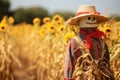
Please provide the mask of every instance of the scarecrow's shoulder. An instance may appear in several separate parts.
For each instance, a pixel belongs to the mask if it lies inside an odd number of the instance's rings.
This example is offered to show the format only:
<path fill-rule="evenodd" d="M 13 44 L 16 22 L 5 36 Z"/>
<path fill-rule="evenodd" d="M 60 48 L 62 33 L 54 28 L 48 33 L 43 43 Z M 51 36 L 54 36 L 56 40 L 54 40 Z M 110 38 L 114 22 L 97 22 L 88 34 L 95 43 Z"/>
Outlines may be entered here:
<path fill-rule="evenodd" d="M 77 43 L 78 41 L 78 37 L 74 37 L 70 39 L 70 42 L 73 43 Z"/>
<path fill-rule="evenodd" d="M 78 37 L 74 37 L 70 39 L 71 46 L 76 47 L 78 46 L 79 42 L 79 38 Z"/>

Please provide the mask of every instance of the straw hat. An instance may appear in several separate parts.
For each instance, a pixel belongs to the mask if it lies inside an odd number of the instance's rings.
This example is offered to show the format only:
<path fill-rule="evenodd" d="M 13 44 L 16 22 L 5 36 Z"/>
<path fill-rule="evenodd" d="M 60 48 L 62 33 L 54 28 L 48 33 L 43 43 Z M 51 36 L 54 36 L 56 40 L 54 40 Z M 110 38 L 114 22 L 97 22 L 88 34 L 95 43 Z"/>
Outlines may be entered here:
<path fill-rule="evenodd" d="M 108 19 L 109 18 L 105 16 L 100 14 L 100 12 L 97 12 L 95 8 L 95 6 L 87 5 L 81 5 L 78 7 L 78 11 L 76 12 L 76 16 L 72 18 L 68 19 L 67 23 L 71 25 L 79 25 L 80 21 L 81 18 L 87 16 L 96 16 L 97 20 L 97 23 L 101 23 L 107 21 Z"/>

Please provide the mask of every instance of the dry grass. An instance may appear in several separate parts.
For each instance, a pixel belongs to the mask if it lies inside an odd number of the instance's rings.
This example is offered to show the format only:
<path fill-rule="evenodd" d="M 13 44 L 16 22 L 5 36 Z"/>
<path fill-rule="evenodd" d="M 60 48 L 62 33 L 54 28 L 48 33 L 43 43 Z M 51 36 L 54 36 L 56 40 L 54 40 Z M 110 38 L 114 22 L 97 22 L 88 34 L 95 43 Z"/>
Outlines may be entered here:
<path fill-rule="evenodd" d="M 13 37 L 6 38 L 4 37 L 0 42 L 1 42 L 0 46 L 1 56 L 1 65 L 0 69 L 1 73 L 1 77 L 0 78 L 3 80 L 39 80 L 61 80 L 63 77 L 63 68 L 64 58 L 65 48 L 65 44 L 63 40 L 64 39 L 58 39 L 53 35 L 45 36 L 47 37 L 43 40 L 40 40 L 40 39 L 39 35 L 35 35 L 37 34 L 33 32 L 28 35 Z M 61 41 L 64 44 L 62 45 L 61 46 Z M 7 69 L 5 70 L 4 67 L 7 67 Z M 7 70 L 9 72 L 5 73 L 5 72 Z M 53 37 L 55 38 L 50 38 Z M 3 40 L 4 39 L 6 40 Z"/>
<path fill-rule="evenodd" d="M 113 77 L 113 73 L 109 67 L 109 66 L 106 61 L 107 59 L 104 58 L 105 50 L 104 45 L 105 47 L 103 40 L 102 42 L 103 44 L 101 48 L 103 49 L 102 55 L 100 59 L 96 60 L 94 60 L 90 54 L 89 50 L 85 48 L 85 46 L 83 42 L 79 39 L 78 41 L 79 43 L 80 48 L 83 54 L 77 59 L 77 64 L 75 68 L 74 75 L 73 73 L 75 80 L 110 80 L 110 76 Z"/>
<path fill-rule="evenodd" d="M 13 33 L 9 32 L 0 34 L 1 39 L 0 40 L 0 80 L 62 80 L 63 78 L 63 73 L 64 59 L 66 51 L 66 43 L 63 39 L 62 31 L 61 33 L 56 33 L 54 34 L 48 33 L 44 35 L 44 38 L 41 38 L 41 37 L 37 31 L 37 29 L 33 28 L 31 29 L 28 25 L 24 24 L 20 24 L 22 25 L 16 25 L 14 29 L 19 31 L 17 31 Z M 84 58 L 84 60 L 80 68 L 77 67 L 79 64 L 76 65 L 76 69 L 74 73 L 74 77 L 78 78 L 77 75 L 87 75 L 83 78 L 88 78 L 86 79 L 91 80 L 95 77 L 99 80 L 103 80 L 100 77 L 101 75 L 108 76 L 112 74 L 105 74 L 99 71 L 101 70 L 96 67 L 100 67 L 101 66 L 97 64 L 101 62 L 99 61 L 94 61 L 90 55 L 89 56 L 89 51 L 87 50 L 80 44 L 81 45 L 81 49 L 83 49 L 83 53 L 87 53 L 85 55 L 81 56 L 78 60 L 78 61 L 83 58 Z M 119 63 L 120 57 L 120 45 L 118 42 L 115 44 L 114 45 L 113 41 L 117 41 L 117 38 L 110 38 L 112 39 L 108 42 L 113 45 L 111 46 L 110 44 L 109 48 L 111 52 L 111 64 L 112 68 L 114 71 L 116 80 L 119 80 L 120 78 L 120 61 Z M 82 69 L 89 69 L 88 71 L 83 74 L 84 70 L 81 69 L 81 67 L 85 67 Z M 85 65 L 87 64 L 91 64 L 89 66 Z M 94 72 L 94 76 L 93 74 Z"/>
<path fill-rule="evenodd" d="M 115 80 L 119 80 L 120 78 L 120 43 L 119 43 L 114 46 L 113 47 L 112 51 L 111 54 L 112 52 L 111 59 L 111 66 L 114 72 Z"/>

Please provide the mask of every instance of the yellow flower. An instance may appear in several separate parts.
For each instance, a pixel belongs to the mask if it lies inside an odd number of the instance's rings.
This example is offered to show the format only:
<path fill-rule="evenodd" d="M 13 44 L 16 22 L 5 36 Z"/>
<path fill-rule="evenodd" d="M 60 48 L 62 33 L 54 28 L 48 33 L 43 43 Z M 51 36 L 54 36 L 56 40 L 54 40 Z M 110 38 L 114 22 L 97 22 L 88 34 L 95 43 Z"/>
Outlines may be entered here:
<path fill-rule="evenodd" d="M 44 24 L 52 21 L 51 20 L 49 17 L 45 17 L 44 19 L 43 17 L 43 22 Z"/>
<path fill-rule="evenodd" d="M 54 17 L 53 15 L 52 23 L 55 25 L 60 25 L 64 23 L 64 18 L 59 15 L 55 15 Z"/>
<path fill-rule="evenodd" d="M 58 21 L 56 21 L 56 25 L 60 25 L 63 24 L 62 20 L 61 19 Z"/>
<path fill-rule="evenodd" d="M 57 29 L 57 30 L 59 33 L 63 32 L 64 28 L 64 25 L 60 25 Z"/>
<path fill-rule="evenodd" d="M 38 24 L 38 26 L 41 22 L 40 18 L 37 17 L 33 19 L 33 24 Z"/>
<path fill-rule="evenodd" d="M 105 23 L 104 25 L 100 24 L 98 28 L 99 30 L 104 32 L 109 40 L 110 38 L 111 40 L 111 38 L 113 34 L 111 33 L 113 33 L 112 30 L 112 29 L 109 23 Z"/>
<path fill-rule="evenodd" d="M 56 26 L 51 23 L 49 23 L 47 24 L 48 30 L 49 32 L 54 34 L 56 31 Z"/>
<path fill-rule="evenodd" d="M 45 37 L 46 33 L 46 29 L 42 27 L 41 27 L 39 31 L 40 38 L 43 39 Z"/>
<path fill-rule="evenodd" d="M 59 21 L 61 17 L 60 15 L 54 15 L 53 17 L 53 21 Z"/>
<path fill-rule="evenodd" d="M 106 33 L 110 33 L 112 30 L 111 26 L 109 25 L 111 24 L 105 24 L 104 27 L 104 32 Z"/>
<path fill-rule="evenodd" d="M 7 16 L 4 16 L 0 24 L 0 32 L 6 32 L 7 28 Z"/>
<path fill-rule="evenodd" d="M 15 21 L 13 17 L 12 16 L 8 18 L 8 23 L 12 25 Z"/>
<path fill-rule="evenodd" d="M 7 28 L 7 24 L 4 24 L 0 23 L 0 32 L 6 32 Z"/>
<path fill-rule="evenodd" d="M 65 34 L 64 38 L 65 42 L 67 42 L 72 38 L 76 36 L 74 32 L 69 32 Z"/>
<path fill-rule="evenodd" d="M 107 23 L 105 24 L 102 26 L 103 25 L 99 25 L 98 29 L 102 31 L 107 34 L 111 33 L 112 29 L 110 25 L 110 24 Z"/>

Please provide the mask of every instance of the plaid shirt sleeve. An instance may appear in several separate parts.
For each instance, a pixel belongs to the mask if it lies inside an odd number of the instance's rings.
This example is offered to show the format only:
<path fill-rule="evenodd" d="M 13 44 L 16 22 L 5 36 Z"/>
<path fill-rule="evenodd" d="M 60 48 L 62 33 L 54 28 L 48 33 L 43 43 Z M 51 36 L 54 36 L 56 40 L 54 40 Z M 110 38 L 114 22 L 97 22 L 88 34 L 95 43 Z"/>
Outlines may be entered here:
<path fill-rule="evenodd" d="M 65 55 L 65 64 L 64 64 L 64 80 L 75 80 L 72 78 L 72 74 L 73 74 L 74 68 L 76 63 L 76 60 L 82 54 L 80 53 L 80 49 L 78 49 L 78 45 L 77 42 L 75 41 L 75 39 L 71 39 L 68 44 L 67 49 L 66 49 L 66 55 Z M 76 48 L 77 50 L 75 50 Z M 75 51 L 74 50 L 75 50 Z"/>

